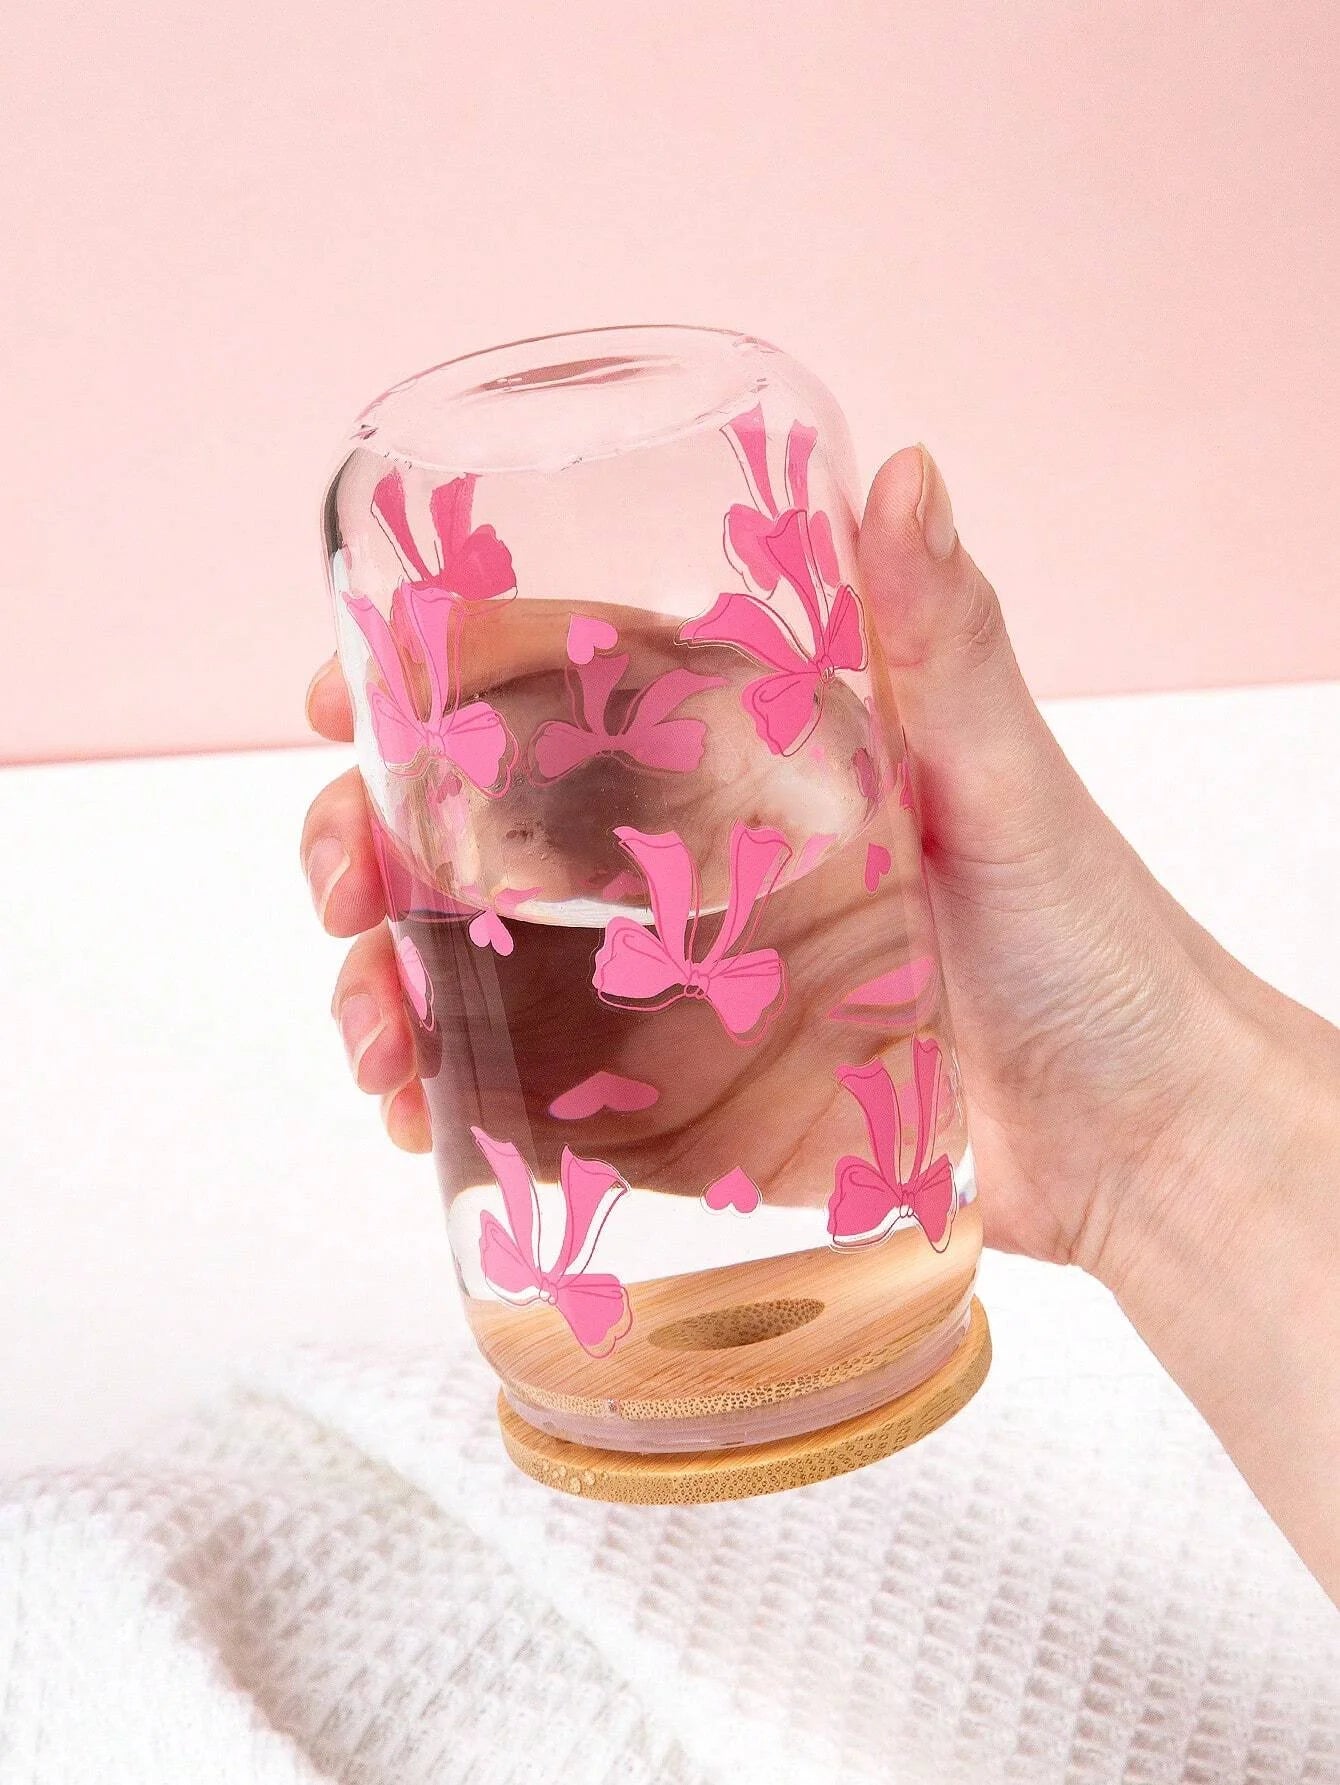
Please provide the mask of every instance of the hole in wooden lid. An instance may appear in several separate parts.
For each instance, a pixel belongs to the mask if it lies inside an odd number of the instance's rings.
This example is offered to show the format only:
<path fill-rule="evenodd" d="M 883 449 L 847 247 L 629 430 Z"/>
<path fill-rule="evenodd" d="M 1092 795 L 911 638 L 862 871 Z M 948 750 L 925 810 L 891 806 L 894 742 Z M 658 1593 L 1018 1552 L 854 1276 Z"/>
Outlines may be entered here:
<path fill-rule="evenodd" d="M 720 1309 L 667 1324 L 650 1333 L 648 1342 L 660 1348 L 683 1351 L 705 1351 L 745 1346 L 792 1332 L 817 1318 L 824 1310 L 824 1303 L 814 1298 L 799 1298 L 757 1302 Z"/>

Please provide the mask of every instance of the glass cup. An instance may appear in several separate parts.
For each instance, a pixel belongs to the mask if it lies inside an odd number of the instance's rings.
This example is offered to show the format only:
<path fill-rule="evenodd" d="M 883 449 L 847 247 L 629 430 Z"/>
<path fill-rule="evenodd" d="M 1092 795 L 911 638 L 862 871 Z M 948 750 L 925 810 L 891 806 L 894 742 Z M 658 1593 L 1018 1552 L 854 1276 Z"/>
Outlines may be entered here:
<path fill-rule="evenodd" d="M 849 433 L 833 398 L 812 375 L 769 344 L 724 330 L 639 326 L 552 337 L 469 355 L 401 383 L 370 406 L 354 429 L 326 498 L 323 528 L 337 627 L 406 1003 L 413 1017 L 456 1271 L 472 1329 L 514 1412 L 540 1432 L 609 1451 L 684 1453 L 753 1445 L 826 1429 L 910 1392 L 952 1359 L 966 1332 L 982 1231 L 901 729 L 855 570 L 857 486 Z"/>

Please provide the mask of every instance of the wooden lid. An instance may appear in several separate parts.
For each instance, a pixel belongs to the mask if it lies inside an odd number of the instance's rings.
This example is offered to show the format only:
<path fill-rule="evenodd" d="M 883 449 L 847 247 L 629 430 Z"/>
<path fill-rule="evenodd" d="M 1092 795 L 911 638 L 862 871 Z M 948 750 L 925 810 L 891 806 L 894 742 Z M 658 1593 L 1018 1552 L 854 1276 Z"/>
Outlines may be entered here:
<path fill-rule="evenodd" d="M 787 1489 L 834 1477 L 889 1455 L 937 1429 L 971 1398 L 986 1377 L 992 1355 L 989 1329 L 982 1305 L 974 1298 L 967 1335 L 952 1357 L 921 1385 L 884 1406 L 822 1430 L 766 1444 L 708 1452 L 649 1455 L 597 1449 L 560 1440 L 528 1424 L 500 1394 L 497 1408 L 504 1445 L 511 1460 L 525 1473 L 545 1485 L 596 1500 L 632 1504 L 689 1504 L 743 1498 Z"/>

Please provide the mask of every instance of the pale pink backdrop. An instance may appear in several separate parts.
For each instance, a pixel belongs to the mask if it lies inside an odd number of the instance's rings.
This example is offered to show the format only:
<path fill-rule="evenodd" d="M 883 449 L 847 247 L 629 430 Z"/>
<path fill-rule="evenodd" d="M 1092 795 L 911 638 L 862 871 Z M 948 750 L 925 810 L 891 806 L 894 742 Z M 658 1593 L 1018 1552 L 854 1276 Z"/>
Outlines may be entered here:
<path fill-rule="evenodd" d="M 293 0 L 282 6 L 50 0 L 9 13 L 0 78 L 3 460 L 0 758 L 23 759 L 286 742 L 302 738 L 301 691 L 330 638 L 316 552 L 316 502 L 332 445 L 365 399 L 417 367 L 492 341 L 604 321 L 679 320 L 738 326 L 773 338 L 819 370 L 847 406 L 867 473 L 897 444 L 924 436 L 944 463 L 965 532 L 1002 591 L 1034 687 L 1047 693 L 1340 675 L 1340 228 L 1335 86 L 1340 14 L 1328 3 L 893 4 L 888 0 L 677 0 L 677 4 Z"/>

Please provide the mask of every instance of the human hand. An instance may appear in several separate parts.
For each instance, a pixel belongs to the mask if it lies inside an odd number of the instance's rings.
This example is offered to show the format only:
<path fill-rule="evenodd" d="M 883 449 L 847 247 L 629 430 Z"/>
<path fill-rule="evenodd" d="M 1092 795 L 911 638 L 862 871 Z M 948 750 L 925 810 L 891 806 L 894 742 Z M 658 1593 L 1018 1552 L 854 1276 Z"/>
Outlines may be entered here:
<path fill-rule="evenodd" d="M 970 1107 L 988 1243 L 1116 1277 L 1130 1214 L 1147 1199 L 1134 1193 L 1194 1146 L 1206 1105 L 1204 1080 L 1215 1077 L 1239 1015 L 1286 1004 L 1230 958 L 1169 898 L 1091 800 L 1066 761 L 1022 682 L 994 594 L 957 540 L 945 487 L 927 454 L 908 448 L 886 463 L 872 490 L 860 538 L 861 570 L 915 765 L 927 870 Z M 352 769 L 317 796 L 303 829 L 303 854 L 322 921 L 333 935 L 358 937 L 337 981 L 334 1004 L 359 1085 L 382 1098 L 386 1125 L 397 1144 L 420 1152 L 430 1145 L 428 1110 L 414 1071 L 414 1042 L 398 984 L 361 782 Z M 353 738 L 348 692 L 333 658 L 312 681 L 307 708 L 315 730 L 335 742 Z"/>
<path fill-rule="evenodd" d="M 1279 1295 L 1333 1310 L 1326 1243 L 1281 1256 L 1279 1234 L 1310 1226 L 1314 1238 L 1334 1237 L 1335 1216 L 1317 1203 L 1314 1156 L 1340 1156 L 1340 1038 L 1331 1027 L 1267 987 L 1223 951 L 1158 884 L 1081 786 L 1023 685 L 994 594 L 958 540 L 942 478 L 924 451 L 908 448 L 887 462 L 873 484 L 860 536 L 861 576 L 913 760 L 926 864 L 970 1116 L 987 1243 L 1088 1269 L 1115 1290 L 1147 1340 L 1211 1419 L 1258 1490 L 1312 1560 L 1328 1542 L 1308 1505 L 1294 1506 L 1275 1453 L 1277 1424 L 1260 1416 L 1288 1394 L 1317 1459 L 1334 1451 L 1323 1422 L 1334 1379 L 1317 1380 L 1316 1355 L 1340 1355 L 1340 1330 L 1315 1335 L 1306 1369 L 1279 1338 L 1297 1319 Z M 323 923 L 334 935 L 359 936 L 338 978 L 335 1005 L 361 1088 L 380 1095 L 391 1138 L 414 1151 L 430 1146 L 429 1120 L 396 973 L 360 782 L 352 770 L 317 797 L 303 830 L 303 853 Z M 349 698 L 333 661 L 314 680 L 307 705 L 315 730 L 336 741 L 352 737 Z"/>
<path fill-rule="evenodd" d="M 994 594 L 957 539 L 945 486 L 926 455 L 903 451 L 883 466 L 870 495 L 860 539 L 860 563 L 917 769 L 927 870 L 967 1091 L 987 1242 L 1085 1268 L 1108 1285 L 1151 1348 L 1216 1430 L 1251 1486 L 1332 1595 L 1340 1595 L 1340 1302 L 1334 1287 L 1340 1265 L 1340 1031 L 1251 975 L 1169 897 L 1087 794 L 1025 691 Z"/>

